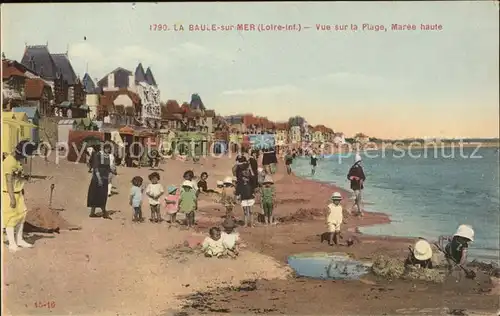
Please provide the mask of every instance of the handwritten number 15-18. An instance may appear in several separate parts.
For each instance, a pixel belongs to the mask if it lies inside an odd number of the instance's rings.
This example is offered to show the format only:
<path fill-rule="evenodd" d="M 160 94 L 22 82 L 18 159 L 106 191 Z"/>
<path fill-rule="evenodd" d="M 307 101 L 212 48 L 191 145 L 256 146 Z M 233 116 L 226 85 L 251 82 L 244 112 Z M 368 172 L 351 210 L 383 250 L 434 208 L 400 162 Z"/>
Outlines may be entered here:
<path fill-rule="evenodd" d="M 150 31 L 164 31 L 168 30 L 168 26 L 165 24 L 150 24 Z"/>

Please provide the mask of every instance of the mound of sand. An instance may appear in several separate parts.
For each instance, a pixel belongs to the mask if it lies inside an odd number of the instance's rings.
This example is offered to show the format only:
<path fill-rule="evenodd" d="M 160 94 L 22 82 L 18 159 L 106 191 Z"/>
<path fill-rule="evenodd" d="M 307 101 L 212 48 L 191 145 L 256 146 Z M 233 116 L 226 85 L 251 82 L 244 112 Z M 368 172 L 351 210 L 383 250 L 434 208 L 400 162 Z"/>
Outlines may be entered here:
<path fill-rule="evenodd" d="M 381 255 L 376 257 L 376 258 L 372 266 L 372 272 L 376 275 L 389 279 L 396 279 L 400 278 L 408 280 L 417 280 L 436 283 L 442 283 L 445 281 L 446 275 L 445 271 L 440 269 L 427 269 L 411 266 L 406 268 L 403 261 L 393 258 Z"/>
<path fill-rule="evenodd" d="M 54 229 L 58 227 L 63 230 L 64 229 L 68 229 L 72 227 L 57 211 L 51 210 L 45 207 L 36 207 L 33 209 L 28 211 L 26 221 L 30 224 L 34 226 L 49 229 Z"/>
<path fill-rule="evenodd" d="M 278 219 L 281 222 L 297 222 L 313 220 L 316 218 L 320 217 L 324 217 L 325 212 L 323 209 L 319 208 L 300 208 L 298 211 L 290 215 L 282 217 Z"/>

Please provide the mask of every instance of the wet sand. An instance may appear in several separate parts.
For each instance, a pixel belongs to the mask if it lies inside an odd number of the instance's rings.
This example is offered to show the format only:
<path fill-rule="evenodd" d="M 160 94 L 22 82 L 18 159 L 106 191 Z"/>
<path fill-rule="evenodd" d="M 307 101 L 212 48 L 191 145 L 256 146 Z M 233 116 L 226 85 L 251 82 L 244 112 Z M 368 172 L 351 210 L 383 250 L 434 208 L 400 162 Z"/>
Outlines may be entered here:
<path fill-rule="evenodd" d="M 335 189 L 329 185 L 285 175 L 281 165 L 275 177 L 278 203 L 275 214 L 281 223 L 273 227 L 238 228 L 247 246 L 237 260 L 212 260 L 200 256 L 189 248 L 181 248 L 185 241 L 195 244 L 203 238 L 209 227 L 220 223 L 225 210 L 206 197 L 201 197 L 197 231 L 192 231 L 171 227 L 167 224 L 133 224 L 127 198 L 131 179 L 135 175 L 146 177 L 152 171 L 147 168 L 136 169 L 120 168 L 115 184 L 117 194 L 110 198 L 108 205 L 114 220 L 91 219 L 85 206 L 89 177 L 85 165 L 65 162 L 58 165 L 34 160 L 34 175 L 52 175 L 51 179 L 37 180 L 26 186 L 27 205 L 32 210 L 37 209 L 35 219 L 41 219 L 37 223 L 64 223 L 66 227 L 81 226 L 81 231 L 62 230 L 60 235 L 33 234 L 27 239 L 35 243 L 35 248 L 22 250 L 14 255 L 4 251 L 4 311 L 8 315 L 47 314 L 126 315 L 170 315 L 180 312 L 191 314 L 206 312 L 216 313 L 322 314 L 333 315 L 360 314 L 382 315 L 387 314 L 421 314 L 418 309 L 433 315 L 441 313 L 445 308 L 494 311 L 498 310 L 498 295 L 487 291 L 491 286 L 488 282 L 433 285 L 417 282 L 380 280 L 369 275 L 358 281 L 324 281 L 296 278 L 285 263 L 289 255 L 305 252 L 346 252 L 358 259 L 369 260 L 379 253 L 403 258 L 412 239 L 368 236 L 357 233 L 357 227 L 389 222 L 389 218 L 381 213 L 367 213 L 363 219 L 350 217 L 345 226 L 344 239 L 351 236 L 360 241 L 351 247 L 339 246 L 332 247 L 320 242 L 320 235 L 325 232 L 324 213 L 329 198 Z M 216 181 L 230 174 L 232 159 L 224 158 L 218 159 L 208 158 L 195 165 L 191 162 L 167 161 L 162 165 L 161 182 L 164 186 L 181 183 L 182 172 L 191 168 L 198 174 L 204 170 L 210 173 L 209 186 L 213 187 Z M 47 212 L 51 182 L 56 186 L 51 211 L 58 219 L 43 219 Z M 35 302 L 54 302 L 54 308 L 36 306 Z M 241 209 L 235 208 L 235 214 L 241 218 Z M 144 212 L 147 217 L 149 213 L 145 206 Z"/>

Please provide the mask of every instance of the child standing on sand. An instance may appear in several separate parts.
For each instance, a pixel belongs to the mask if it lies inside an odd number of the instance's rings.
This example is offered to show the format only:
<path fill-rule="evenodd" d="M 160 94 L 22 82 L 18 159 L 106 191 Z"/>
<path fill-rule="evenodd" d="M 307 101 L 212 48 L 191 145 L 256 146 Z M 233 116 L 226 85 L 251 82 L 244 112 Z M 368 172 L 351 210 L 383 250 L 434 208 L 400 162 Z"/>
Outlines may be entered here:
<path fill-rule="evenodd" d="M 235 193 L 233 182 L 233 178 L 231 177 L 226 177 L 223 182 L 222 184 L 223 186 L 220 194 L 218 203 L 222 204 L 225 207 L 226 211 L 226 217 L 233 217 L 233 212 L 232 214 L 233 209 L 236 204 Z"/>
<path fill-rule="evenodd" d="M 168 194 L 166 198 L 165 196 L 166 209 L 166 213 L 170 216 L 170 224 L 172 225 L 176 224 L 176 216 L 178 209 L 179 198 L 180 198 L 179 192 L 175 186 L 170 186 L 166 189 Z"/>
<path fill-rule="evenodd" d="M 157 223 L 161 222 L 160 207 L 160 197 L 164 194 L 164 190 L 163 186 L 159 183 L 160 177 L 159 172 L 153 172 L 148 177 L 151 182 L 146 189 L 146 194 L 148 197 L 151 212 L 151 216 L 150 221 Z"/>
<path fill-rule="evenodd" d="M 241 205 L 244 213 L 244 220 L 245 226 L 253 227 L 253 219 L 252 208 L 255 203 L 255 199 L 253 187 L 248 177 L 242 177 L 242 183 L 238 186 L 237 191 L 237 195 L 240 196 Z"/>
<path fill-rule="evenodd" d="M 292 172 L 292 165 L 294 157 L 293 156 L 291 151 L 289 150 L 288 149 L 287 153 L 284 158 L 287 172 L 287 173 L 289 176 Z"/>
<path fill-rule="evenodd" d="M 343 210 L 340 204 L 342 197 L 339 192 L 334 192 L 331 198 L 331 202 L 328 206 L 327 217 L 327 223 L 329 235 L 329 245 L 334 245 L 332 244 L 338 245 L 340 237 L 342 239 L 340 227 L 343 221 Z"/>
<path fill-rule="evenodd" d="M 197 208 L 197 197 L 196 192 L 193 188 L 193 185 L 191 181 L 185 180 L 182 184 L 182 189 L 179 200 L 178 209 L 181 213 L 185 214 L 187 227 L 190 228 L 195 225 L 195 212 Z"/>
<path fill-rule="evenodd" d="M 130 200 L 129 202 L 133 209 L 134 213 L 133 218 L 133 222 L 143 222 L 142 211 L 141 207 L 142 205 L 142 195 L 143 191 L 141 187 L 143 183 L 143 178 L 139 176 L 135 176 L 132 180 L 132 187 L 130 191 Z"/>
<path fill-rule="evenodd" d="M 266 176 L 262 184 L 261 193 L 261 206 L 263 210 L 265 223 L 268 225 L 274 224 L 273 214 L 273 210 L 275 203 L 275 190 L 273 185 L 274 183 L 270 176 Z"/>

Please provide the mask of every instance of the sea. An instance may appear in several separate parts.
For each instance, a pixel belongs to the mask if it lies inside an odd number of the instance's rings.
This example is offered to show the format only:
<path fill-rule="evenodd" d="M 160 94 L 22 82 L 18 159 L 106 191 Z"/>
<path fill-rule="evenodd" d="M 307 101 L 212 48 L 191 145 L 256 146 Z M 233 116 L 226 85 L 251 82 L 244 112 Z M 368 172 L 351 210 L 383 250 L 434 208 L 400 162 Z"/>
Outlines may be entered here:
<path fill-rule="evenodd" d="M 499 263 L 500 224 L 499 153 L 497 148 L 426 148 L 428 149 L 394 150 L 378 150 L 361 153 L 366 179 L 364 192 L 364 210 L 389 214 L 392 223 L 360 228 L 362 233 L 374 235 L 423 237 L 435 242 L 440 235 L 452 235 L 460 224 L 470 224 L 475 230 L 475 239 L 469 249 L 469 256 L 487 262 L 491 261 Z M 312 175 L 308 157 L 297 157 L 293 164 L 293 172 L 301 177 L 333 184 L 345 189 L 349 190 L 348 171 L 354 160 L 354 154 L 321 155 L 316 171 L 316 175 Z"/>

